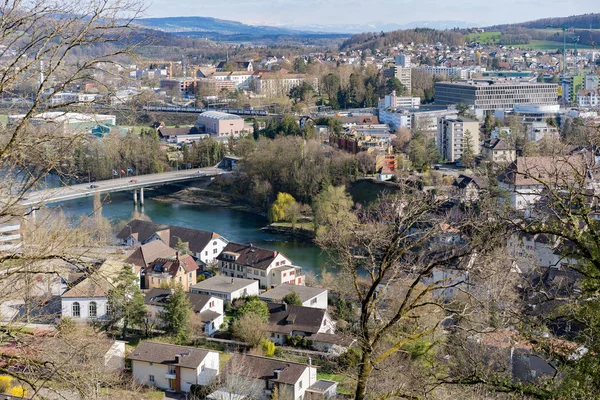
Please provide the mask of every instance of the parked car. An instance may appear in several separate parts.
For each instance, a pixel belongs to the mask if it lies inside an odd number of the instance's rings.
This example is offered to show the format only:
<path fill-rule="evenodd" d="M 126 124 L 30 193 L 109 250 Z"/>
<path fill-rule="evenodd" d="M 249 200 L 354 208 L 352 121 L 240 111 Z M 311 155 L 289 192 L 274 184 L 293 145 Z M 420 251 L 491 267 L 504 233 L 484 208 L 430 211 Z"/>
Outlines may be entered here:
<path fill-rule="evenodd" d="M 94 189 L 94 188 L 98 188 L 98 186 L 94 184 L 91 184 L 89 187 L 89 188 Z"/>
<path fill-rule="evenodd" d="M 130 180 L 130 183 L 136 183 L 139 181 L 137 179 L 134 179 Z"/>

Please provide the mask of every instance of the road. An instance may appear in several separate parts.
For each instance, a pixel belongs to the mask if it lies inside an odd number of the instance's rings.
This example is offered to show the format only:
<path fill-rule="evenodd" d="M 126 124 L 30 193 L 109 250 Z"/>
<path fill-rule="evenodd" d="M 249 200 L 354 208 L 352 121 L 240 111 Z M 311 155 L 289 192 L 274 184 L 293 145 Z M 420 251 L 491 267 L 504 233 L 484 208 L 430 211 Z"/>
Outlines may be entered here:
<path fill-rule="evenodd" d="M 132 191 L 137 189 L 160 185 L 181 182 L 190 181 L 207 177 L 212 177 L 228 173 L 223 169 L 215 167 L 206 167 L 208 168 L 174 171 L 138 176 L 132 176 L 88 183 L 43 190 L 30 193 L 21 201 L 22 205 L 28 207 L 92 196 L 96 194 L 112 193 L 122 191 Z"/>

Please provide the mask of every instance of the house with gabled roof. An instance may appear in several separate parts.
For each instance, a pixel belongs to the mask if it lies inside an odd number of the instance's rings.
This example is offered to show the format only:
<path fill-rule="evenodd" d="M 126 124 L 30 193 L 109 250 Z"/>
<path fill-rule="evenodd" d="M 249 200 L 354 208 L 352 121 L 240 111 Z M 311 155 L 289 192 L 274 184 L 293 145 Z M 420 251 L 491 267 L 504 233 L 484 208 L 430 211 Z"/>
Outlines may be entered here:
<path fill-rule="evenodd" d="M 108 297 L 110 290 L 114 287 L 117 277 L 123 270 L 127 266 L 134 269 L 134 267 L 120 261 L 114 260 L 106 260 L 98 269 L 79 280 L 61 296 L 61 314 L 63 318 L 70 318 L 76 321 L 88 321 L 108 319 L 110 311 L 108 301 Z"/>
<path fill-rule="evenodd" d="M 179 255 L 178 252 L 174 258 L 159 258 L 150 263 L 146 268 L 141 271 L 142 289 L 160 288 L 162 286 L 171 286 L 174 284 L 179 284 L 187 291 L 196 281 L 196 275 L 198 266 L 193 258 L 189 255 Z"/>
<path fill-rule="evenodd" d="M 191 292 L 187 292 L 186 295 L 192 307 L 192 310 L 200 320 L 203 326 L 203 332 L 210 336 L 219 330 L 224 320 L 224 313 L 223 300 L 213 296 Z M 153 288 L 146 293 L 144 301 L 151 321 L 158 326 L 161 322 L 159 313 L 164 312 L 170 297 L 173 293 L 173 289 L 167 289 Z"/>
<path fill-rule="evenodd" d="M 146 341 L 142 341 L 130 354 L 132 374 L 135 381 L 143 385 L 156 387 L 160 389 L 181 392 L 189 392 L 193 385 L 210 385 L 219 374 L 219 353 L 195 347 L 182 346 Z"/>
<path fill-rule="evenodd" d="M 226 239 L 217 233 L 183 227 L 160 224 L 156 224 L 148 221 L 136 220 L 132 220 L 117 234 L 117 238 L 120 243 L 132 246 L 140 246 L 156 240 L 160 240 L 169 247 L 174 248 L 180 242 L 186 245 L 200 264 L 208 265 L 214 261 L 228 243 Z"/>
<path fill-rule="evenodd" d="M 151 241 L 151 242 L 144 244 L 137 248 L 126 258 L 124 262 L 135 266 L 138 270 L 142 270 L 149 266 L 153 262 L 157 259 L 162 258 L 172 258 L 176 256 L 177 251 L 161 241 Z"/>
<path fill-rule="evenodd" d="M 335 322 L 329 315 L 326 310 L 315 308 L 276 303 L 267 303 L 268 308 L 270 313 L 268 323 L 267 331 L 270 335 L 270 340 L 277 344 L 286 344 L 286 336 L 301 336 L 309 338 L 319 333 L 330 334 L 335 333 Z"/>
<path fill-rule="evenodd" d="M 246 245 L 235 243 L 229 243 L 217 258 L 219 265 L 219 269 L 223 275 L 232 277 L 258 280 L 261 289 L 272 288 L 281 284 L 304 285 L 304 278 L 301 268 L 293 265 L 290 259 L 289 259 L 279 252 L 258 247 L 251 244 Z"/>
<path fill-rule="evenodd" d="M 500 138 L 494 138 L 484 141 L 481 150 L 482 160 L 499 164 L 504 164 L 512 162 L 516 159 L 516 147 L 507 140 Z"/>

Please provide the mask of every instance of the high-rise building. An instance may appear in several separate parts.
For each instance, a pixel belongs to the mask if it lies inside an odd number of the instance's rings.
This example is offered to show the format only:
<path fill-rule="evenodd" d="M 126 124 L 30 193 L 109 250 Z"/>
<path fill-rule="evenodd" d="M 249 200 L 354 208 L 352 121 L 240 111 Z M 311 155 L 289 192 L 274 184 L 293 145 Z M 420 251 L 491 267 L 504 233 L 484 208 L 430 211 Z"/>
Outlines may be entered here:
<path fill-rule="evenodd" d="M 441 155 L 449 162 L 455 162 L 461 160 L 463 155 L 464 150 L 468 141 L 475 156 L 480 154 L 479 133 L 479 121 L 464 118 L 442 117 L 438 121 L 438 130 L 436 140 L 436 145 Z"/>
<path fill-rule="evenodd" d="M 411 74 L 412 68 L 406 68 L 399 66 L 395 66 L 394 76 L 400 81 L 404 88 L 404 92 L 403 95 L 410 96 L 412 92 L 412 83 Z"/>
<path fill-rule="evenodd" d="M 502 81 L 466 81 L 453 83 L 447 82 L 436 82 L 435 87 L 435 103 L 439 105 L 448 105 L 461 103 L 474 106 L 475 109 L 484 110 L 510 109 L 517 105 L 556 105 L 558 101 L 558 88 L 557 84 L 526 82 Z"/>
<path fill-rule="evenodd" d="M 402 54 L 395 56 L 395 65 L 404 68 L 411 68 L 411 57 L 408 55 Z"/>

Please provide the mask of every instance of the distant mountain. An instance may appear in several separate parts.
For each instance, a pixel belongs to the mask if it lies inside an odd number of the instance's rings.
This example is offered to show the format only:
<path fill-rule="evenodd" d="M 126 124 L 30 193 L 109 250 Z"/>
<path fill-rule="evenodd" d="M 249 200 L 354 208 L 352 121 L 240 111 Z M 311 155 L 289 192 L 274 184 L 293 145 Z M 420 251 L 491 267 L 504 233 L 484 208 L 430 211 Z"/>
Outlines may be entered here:
<path fill-rule="evenodd" d="M 175 33 L 199 33 L 229 35 L 255 35 L 259 36 L 270 35 L 298 35 L 316 33 L 303 30 L 297 30 L 284 27 L 258 26 L 249 25 L 234 21 L 205 17 L 191 16 L 193 17 L 175 17 L 153 18 L 145 18 L 135 21 L 139 24 L 145 27 L 160 31 Z M 325 33 L 331 33 L 330 31 Z"/>
<path fill-rule="evenodd" d="M 295 30 L 303 30 L 315 32 L 334 32 L 351 34 L 369 32 L 385 32 L 418 28 L 428 28 L 442 30 L 457 28 L 470 28 L 479 26 L 478 24 L 469 22 L 448 20 L 446 21 L 420 21 L 410 22 L 406 24 L 395 24 L 376 22 L 365 24 L 341 24 L 319 25 L 288 25 L 283 27 Z"/>

